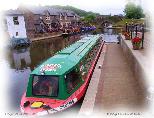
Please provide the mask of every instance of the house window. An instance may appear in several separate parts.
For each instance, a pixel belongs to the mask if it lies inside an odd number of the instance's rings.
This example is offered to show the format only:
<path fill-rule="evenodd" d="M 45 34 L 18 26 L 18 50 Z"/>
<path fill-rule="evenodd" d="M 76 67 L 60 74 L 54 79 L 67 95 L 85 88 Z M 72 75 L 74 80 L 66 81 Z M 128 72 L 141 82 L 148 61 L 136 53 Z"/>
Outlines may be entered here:
<path fill-rule="evenodd" d="M 14 25 L 19 25 L 18 16 L 14 17 L 13 18 Z"/>
<path fill-rule="evenodd" d="M 65 20 L 67 20 L 67 15 L 65 15 Z"/>
<path fill-rule="evenodd" d="M 18 32 L 16 32 L 16 36 L 18 36 Z"/>
<path fill-rule="evenodd" d="M 50 20 L 50 16 L 46 16 L 46 20 Z"/>
<path fill-rule="evenodd" d="M 60 20 L 62 20 L 62 15 L 60 13 Z"/>
<path fill-rule="evenodd" d="M 48 28 L 51 29 L 51 24 L 49 23 L 47 23 Z"/>

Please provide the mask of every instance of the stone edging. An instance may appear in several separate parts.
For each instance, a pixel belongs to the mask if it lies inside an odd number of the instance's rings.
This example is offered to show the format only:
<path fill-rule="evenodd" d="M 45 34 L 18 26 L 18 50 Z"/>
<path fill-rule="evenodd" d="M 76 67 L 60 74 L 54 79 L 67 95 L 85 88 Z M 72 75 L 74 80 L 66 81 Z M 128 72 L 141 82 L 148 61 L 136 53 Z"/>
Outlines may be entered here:
<path fill-rule="evenodd" d="M 86 115 L 91 115 L 93 112 L 94 105 L 97 92 L 98 86 L 99 81 L 101 73 L 101 69 L 99 68 L 100 64 L 102 67 L 104 59 L 106 50 L 106 46 L 108 45 L 104 44 L 104 46 L 99 58 L 94 71 L 88 87 L 87 91 L 85 96 L 81 107 L 79 112 L 79 116 Z"/>
<path fill-rule="evenodd" d="M 132 45 L 130 40 L 125 40 L 124 36 L 122 35 L 121 34 L 120 44 L 125 56 L 126 56 L 127 59 L 131 69 L 132 70 L 134 75 L 136 79 L 140 79 L 138 80 L 139 84 L 143 90 L 146 90 L 147 84 L 146 80 L 148 72 L 147 74 L 147 70 L 148 66 L 147 59 L 144 55 L 143 56 L 139 50 L 133 50 Z"/>

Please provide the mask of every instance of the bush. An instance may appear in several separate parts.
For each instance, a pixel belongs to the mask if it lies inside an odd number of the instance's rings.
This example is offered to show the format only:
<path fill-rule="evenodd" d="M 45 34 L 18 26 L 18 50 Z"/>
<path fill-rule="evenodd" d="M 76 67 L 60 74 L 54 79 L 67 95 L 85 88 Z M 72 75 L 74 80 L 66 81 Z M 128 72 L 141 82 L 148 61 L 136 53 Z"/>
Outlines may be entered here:
<path fill-rule="evenodd" d="M 125 7 L 124 11 L 126 15 L 125 14 L 126 18 L 133 19 L 131 18 L 135 19 L 139 19 L 144 17 L 143 10 L 141 7 L 141 6 L 138 5 L 138 6 L 133 3 L 128 3 Z"/>

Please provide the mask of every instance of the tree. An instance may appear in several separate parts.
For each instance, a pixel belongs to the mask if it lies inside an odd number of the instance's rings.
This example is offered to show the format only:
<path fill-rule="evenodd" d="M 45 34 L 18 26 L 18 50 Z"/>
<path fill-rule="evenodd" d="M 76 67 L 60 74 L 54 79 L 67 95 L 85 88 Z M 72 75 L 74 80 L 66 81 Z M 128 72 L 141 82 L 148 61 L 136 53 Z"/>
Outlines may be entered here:
<path fill-rule="evenodd" d="M 93 22 L 95 20 L 96 16 L 93 14 L 87 14 L 89 15 L 85 16 L 84 20 L 85 18 L 85 21 L 89 22 Z"/>
<path fill-rule="evenodd" d="M 126 18 L 132 19 L 132 18 L 136 19 L 140 19 L 140 18 L 144 17 L 143 10 L 141 7 L 141 6 L 138 5 L 138 6 L 133 3 L 128 3 L 125 7 L 124 11 L 126 15 L 125 14 Z"/>

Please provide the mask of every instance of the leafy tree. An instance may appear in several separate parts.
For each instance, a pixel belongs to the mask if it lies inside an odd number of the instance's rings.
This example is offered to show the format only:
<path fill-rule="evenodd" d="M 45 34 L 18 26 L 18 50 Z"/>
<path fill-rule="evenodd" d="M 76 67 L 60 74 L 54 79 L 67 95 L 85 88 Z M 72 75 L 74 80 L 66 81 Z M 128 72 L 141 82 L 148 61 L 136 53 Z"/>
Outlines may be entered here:
<path fill-rule="evenodd" d="M 85 18 L 85 21 L 89 22 L 93 22 L 95 20 L 96 16 L 97 15 L 91 14 L 87 14 L 89 15 L 85 16 L 84 20 Z"/>
<path fill-rule="evenodd" d="M 142 6 L 138 6 L 133 3 L 128 3 L 125 7 L 124 11 L 126 15 L 126 18 L 130 18 L 130 19 L 134 18 L 135 19 L 139 19 L 143 17 L 144 17 L 143 10 L 141 7 Z"/>

